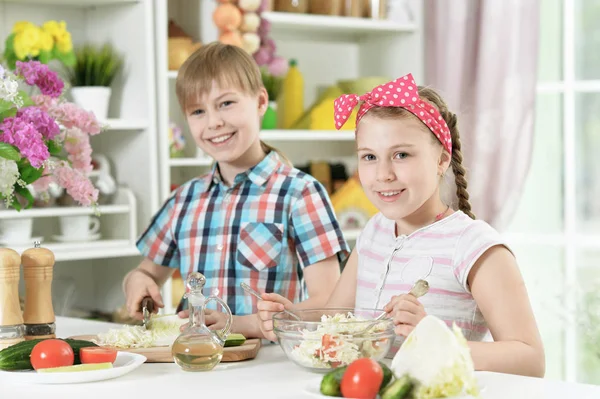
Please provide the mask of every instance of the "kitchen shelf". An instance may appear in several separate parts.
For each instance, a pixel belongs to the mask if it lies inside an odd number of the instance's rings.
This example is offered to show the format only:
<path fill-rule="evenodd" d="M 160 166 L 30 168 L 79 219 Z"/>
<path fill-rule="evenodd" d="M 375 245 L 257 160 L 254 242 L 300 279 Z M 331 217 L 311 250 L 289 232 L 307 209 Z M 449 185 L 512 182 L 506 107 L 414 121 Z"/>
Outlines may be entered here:
<path fill-rule="evenodd" d="M 77 206 L 65 207 L 55 206 L 57 207 L 34 208 L 26 209 L 19 211 L 13 209 L 7 210 L 0 210 L 0 220 L 5 219 L 36 218 L 84 215 L 94 215 L 94 210 L 90 207 Z M 124 188 L 119 188 L 114 198 L 114 204 L 108 205 L 103 205 L 97 206 L 101 216 L 111 214 L 130 214 L 134 209 L 134 205 L 135 199 L 132 192 L 128 189 Z"/>
<path fill-rule="evenodd" d="M 0 211 L 0 219 L 36 218 L 45 217 L 76 216 L 74 215 L 90 215 L 94 214 L 93 209 L 88 207 L 49 207 L 47 208 L 33 208 L 20 211 L 12 210 L 6 210 Z M 126 214 L 130 212 L 130 207 L 127 205 L 106 205 L 98 207 L 101 215 L 112 214 Z"/>
<path fill-rule="evenodd" d="M 178 167 L 199 166 L 210 166 L 213 162 L 213 160 L 209 158 L 173 158 L 169 160 L 170 167 Z"/>
<path fill-rule="evenodd" d="M 393 21 L 362 18 L 317 15 L 279 12 L 265 12 L 260 15 L 270 22 L 273 30 L 279 32 L 284 32 L 305 34 L 309 33 L 322 35 L 333 34 L 343 34 L 357 36 L 389 34 L 400 33 L 411 33 L 417 30 L 416 24 L 405 24 Z"/>
<path fill-rule="evenodd" d="M 34 5 L 57 6 L 66 6 L 79 8 L 94 7 L 98 6 L 115 5 L 130 4 L 137 3 L 141 0 L 0 0 L 0 3 L 9 3 L 30 4 Z"/>
<path fill-rule="evenodd" d="M 143 119 L 107 119 L 99 122 L 105 126 L 107 131 L 140 131 L 146 129 L 148 126 L 148 121 Z"/>
<path fill-rule="evenodd" d="M 344 130 L 340 131 L 334 130 L 265 130 L 261 131 L 261 137 L 263 140 L 282 141 L 353 141 L 355 138 L 354 131 L 350 131 Z"/>
<path fill-rule="evenodd" d="M 46 248 L 54 253 L 55 258 L 55 262 L 60 261 L 76 260 L 97 259 L 114 258 L 128 256 L 135 256 L 140 254 L 134 244 L 128 239 L 120 240 L 102 240 L 86 242 L 61 243 L 49 242 L 42 242 L 40 246 Z M 24 246 L 10 247 L 19 253 L 21 253 L 33 246 L 33 242 L 31 246 Z"/>

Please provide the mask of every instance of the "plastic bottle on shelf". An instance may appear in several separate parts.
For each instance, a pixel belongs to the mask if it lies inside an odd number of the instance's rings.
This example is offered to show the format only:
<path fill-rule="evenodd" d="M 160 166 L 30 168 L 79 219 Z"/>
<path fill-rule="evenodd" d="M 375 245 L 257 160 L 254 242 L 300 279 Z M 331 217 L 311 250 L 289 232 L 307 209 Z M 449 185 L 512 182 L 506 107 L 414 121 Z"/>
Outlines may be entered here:
<path fill-rule="evenodd" d="M 278 117 L 280 128 L 285 129 L 291 129 L 295 123 L 302 115 L 304 111 L 304 80 L 295 59 L 290 59 L 290 67 L 283 81 L 280 101 L 278 101 Z"/>

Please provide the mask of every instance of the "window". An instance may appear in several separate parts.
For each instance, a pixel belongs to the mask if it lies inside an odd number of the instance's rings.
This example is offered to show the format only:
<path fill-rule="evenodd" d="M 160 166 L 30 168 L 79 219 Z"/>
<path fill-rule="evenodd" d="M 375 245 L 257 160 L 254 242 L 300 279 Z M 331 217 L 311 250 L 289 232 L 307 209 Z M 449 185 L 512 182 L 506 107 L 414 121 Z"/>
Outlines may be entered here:
<path fill-rule="evenodd" d="M 594 281 L 600 282 L 600 129 L 600 6 L 600 0 L 545 0 L 540 2 L 540 35 L 536 122 L 533 160 L 520 205 L 506 234 L 514 249 L 526 282 L 545 345 L 547 361 L 547 377 L 590 383 L 600 383 L 600 327 L 593 346 L 587 336 L 590 331 L 581 324 L 585 317 L 579 293 L 585 289 L 592 289 Z M 596 284 L 595 292 L 600 304 L 600 284 Z"/>

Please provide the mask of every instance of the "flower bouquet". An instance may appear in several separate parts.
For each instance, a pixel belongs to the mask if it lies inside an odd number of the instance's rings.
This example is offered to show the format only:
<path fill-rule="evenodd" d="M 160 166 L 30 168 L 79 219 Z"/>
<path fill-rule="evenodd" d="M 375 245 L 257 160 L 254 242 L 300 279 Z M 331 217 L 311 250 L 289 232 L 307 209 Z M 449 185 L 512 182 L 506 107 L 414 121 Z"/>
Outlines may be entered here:
<path fill-rule="evenodd" d="M 0 66 L 0 199 L 5 201 L 7 207 L 19 210 L 31 207 L 34 199 L 28 186 L 32 186 L 36 193 L 45 193 L 52 183 L 64 188 L 68 195 L 83 206 L 95 205 L 98 197 L 98 191 L 87 177 L 93 168 L 91 154 L 90 135 L 100 134 L 102 128 L 93 113 L 83 110 L 74 104 L 63 100 L 61 96 L 65 83 L 46 65 L 38 61 L 16 61 L 14 74 Z M 26 90 L 19 90 L 20 84 L 25 86 Z M 30 95 L 26 93 L 38 93 Z"/>
<path fill-rule="evenodd" d="M 20 21 L 14 24 L 12 32 L 7 38 L 5 42 L 5 46 L 4 57 L 7 65 L 11 70 L 15 69 L 17 61 L 25 61 L 34 60 L 47 65 L 52 60 L 57 60 L 66 66 L 74 66 L 76 59 L 73 50 L 73 46 L 71 36 L 67 30 L 65 21 L 58 22 L 53 19 L 44 23 L 41 27 L 27 21 Z"/>

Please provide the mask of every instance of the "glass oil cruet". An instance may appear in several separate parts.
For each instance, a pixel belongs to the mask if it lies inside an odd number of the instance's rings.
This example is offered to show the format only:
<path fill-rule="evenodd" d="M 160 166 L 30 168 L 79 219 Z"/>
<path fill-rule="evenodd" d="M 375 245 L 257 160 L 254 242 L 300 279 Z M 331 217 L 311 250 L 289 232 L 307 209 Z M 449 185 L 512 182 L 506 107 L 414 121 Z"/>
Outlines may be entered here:
<path fill-rule="evenodd" d="M 233 317 L 230 309 L 223 300 L 215 296 L 205 297 L 202 292 L 206 280 L 204 275 L 198 272 L 191 272 L 186 280 L 187 292 L 184 296 L 188 299 L 189 315 L 189 322 L 174 342 L 171 350 L 175 363 L 185 371 L 208 371 L 213 369 L 222 359 L 225 341 L 230 331 Z M 212 331 L 206 326 L 204 320 L 206 304 L 211 301 L 215 301 L 221 304 L 228 317 L 225 327 L 218 331 Z"/>

